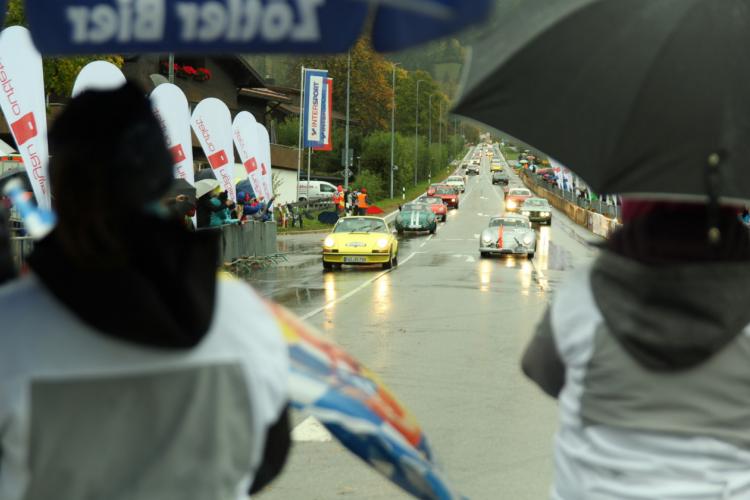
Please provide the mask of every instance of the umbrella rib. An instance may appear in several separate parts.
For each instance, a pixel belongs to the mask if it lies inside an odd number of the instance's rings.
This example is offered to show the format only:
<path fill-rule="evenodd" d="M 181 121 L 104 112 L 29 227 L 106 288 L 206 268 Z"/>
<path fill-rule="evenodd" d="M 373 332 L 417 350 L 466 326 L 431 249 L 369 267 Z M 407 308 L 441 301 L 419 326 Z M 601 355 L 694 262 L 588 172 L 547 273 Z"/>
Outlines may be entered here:
<path fill-rule="evenodd" d="M 349 0 L 363 3 L 367 3 L 376 6 L 385 6 L 401 10 L 410 11 L 438 19 L 449 20 L 452 16 L 454 10 L 437 2 L 432 0 Z"/>

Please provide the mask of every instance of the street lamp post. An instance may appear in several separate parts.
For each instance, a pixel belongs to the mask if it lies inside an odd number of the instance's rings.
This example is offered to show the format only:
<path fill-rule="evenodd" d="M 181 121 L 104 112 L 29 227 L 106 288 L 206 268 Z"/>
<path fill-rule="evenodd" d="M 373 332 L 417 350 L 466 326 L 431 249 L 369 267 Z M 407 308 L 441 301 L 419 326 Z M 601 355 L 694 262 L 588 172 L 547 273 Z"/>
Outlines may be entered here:
<path fill-rule="evenodd" d="M 426 80 L 418 80 L 416 88 L 416 114 L 415 137 L 415 150 L 414 173 L 414 181 L 415 187 L 418 183 L 418 163 L 419 129 L 419 86 L 421 82 Z"/>
<path fill-rule="evenodd" d="M 350 114 L 350 87 L 351 65 L 351 53 L 349 50 L 347 60 L 347 74 L 346 97 L 346 111 L 345 134 L 345 144 L 344 148 L 345 152 L 344 156 L 345 160 L 344 171 L 344 189 L 348 192 L 349 180 L 349 169 L 350 165 L 349 150 L 349 136 Z"/>
<path fill-rule="evenodd" d="M 395 140 L 395 120 L 396 98 L 396 67 L 401 63 L 393 63 L 392 80 L 392 87 L 393 91 L 392 102 L 391 131 L 391 147 L 390 170 L 390 198 L 394 198 L 394 162 Z"/>
<path fill-rule="evenodd" d="M 431 115 L 432 107 L 432 103 L 431 105 L 433 94 L 429 94 L 428 105 L 428 122 L 429 120 L 428 128 L 429 132 L 428 133 L 428 169 L 429 173 L 428 176 L 431 180 L 431 175 L 432 159 L 431 155 L 432 133 L 432 113 Z"/>

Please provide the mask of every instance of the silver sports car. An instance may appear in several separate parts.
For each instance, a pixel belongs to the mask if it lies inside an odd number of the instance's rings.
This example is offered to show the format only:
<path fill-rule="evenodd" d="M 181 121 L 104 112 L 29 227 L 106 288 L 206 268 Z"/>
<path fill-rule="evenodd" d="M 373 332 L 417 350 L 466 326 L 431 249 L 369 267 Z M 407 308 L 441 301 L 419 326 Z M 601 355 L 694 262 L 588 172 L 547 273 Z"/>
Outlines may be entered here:
<path fill-rule="evenodd" d="M 493 254 L 527 255 L 530 260 L 535 254 L 537 237 L 529 219 L 523 215 L 508 214 L 508 215 L 492 217 L 489 223 L 489 227 L 484 230 L 480 236 L 479 247 L 481 257 L 487 257 Z"/>

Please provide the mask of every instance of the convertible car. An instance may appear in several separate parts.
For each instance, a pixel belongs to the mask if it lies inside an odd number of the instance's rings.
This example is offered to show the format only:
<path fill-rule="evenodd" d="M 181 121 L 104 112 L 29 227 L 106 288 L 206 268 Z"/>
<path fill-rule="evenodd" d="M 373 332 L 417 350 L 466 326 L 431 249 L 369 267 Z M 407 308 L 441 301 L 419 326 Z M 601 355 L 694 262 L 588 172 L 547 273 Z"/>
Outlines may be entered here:
<path fill-rule="evenodd" d="M 508 212 L 518 212 L 521 206 L 527 199 L 532 197 L 532 193 L 529 189 L 521 188 L 513 188 L 508 191 L 505 200 L 505 210 Z"/>
<path fill-rule="evenodd" d="M 430 208 L 435 216 L 435 217 L 444 222 L 446 222 L 447 216 L 447 206 L 443 202 L 441 198 L 428 196 L 429 195 L 422 195 L 416 200 L 417 202 L 427 204 Z"/>
<path fill-rule="evenodd" d="M 332 231 L 324 240 L 323 245 L 322 259 L 324 270 L 328 271 L 346 264 L 356 265 L 381 264 L 386 270 L 398 265 L 398 241 L 394 236 L 385 220 L 378 217 L 354 216 L 339 219 Z"/>
<path fill-rule="evenodd" d="M 548 201 L 543 198 L 530 198 L 525 201 L 521 207 L 521 214 L 529 218 L 530 222 L 537 222 L 543 224 L 551 225 L 552 209 Z"/>
<path fill-rule="evenodd" d="M 484 230 L 480 236 L 479 246 L 480 256 L 484 258 L 494 254 L 525 255 L 531 260 L 535 254 L 537 237 L 529 219 L 521 215 L 511 214 L 503 216 L 491 217 L 489 227 Z"/>
<path fill-rule="evenodd" d="M 404 205 L 395 219 L 395 226 L 398 234 L 402 234 L 406 231 L 429 231 L 430 234 L 435 234 L 437 227 L 437 222 L 436 217 L 429 205 L 415 202 Z"/>

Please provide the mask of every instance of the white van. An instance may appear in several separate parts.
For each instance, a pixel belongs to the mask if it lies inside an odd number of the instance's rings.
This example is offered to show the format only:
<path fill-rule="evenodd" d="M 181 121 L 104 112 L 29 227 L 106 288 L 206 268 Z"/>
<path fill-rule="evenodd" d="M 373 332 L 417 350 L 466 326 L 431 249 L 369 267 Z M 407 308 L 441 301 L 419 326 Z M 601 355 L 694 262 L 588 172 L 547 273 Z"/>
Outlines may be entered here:
<path fill-rule="evenodd" d="M 299 182 L 299 201 L 308 201 L 312 202 L 319 201 L 331 201 L 334 195 L 337 191 L 337 187 L 330 183 L 323 181 L 309 181 L 309 186 L 307 181 Z"/>

